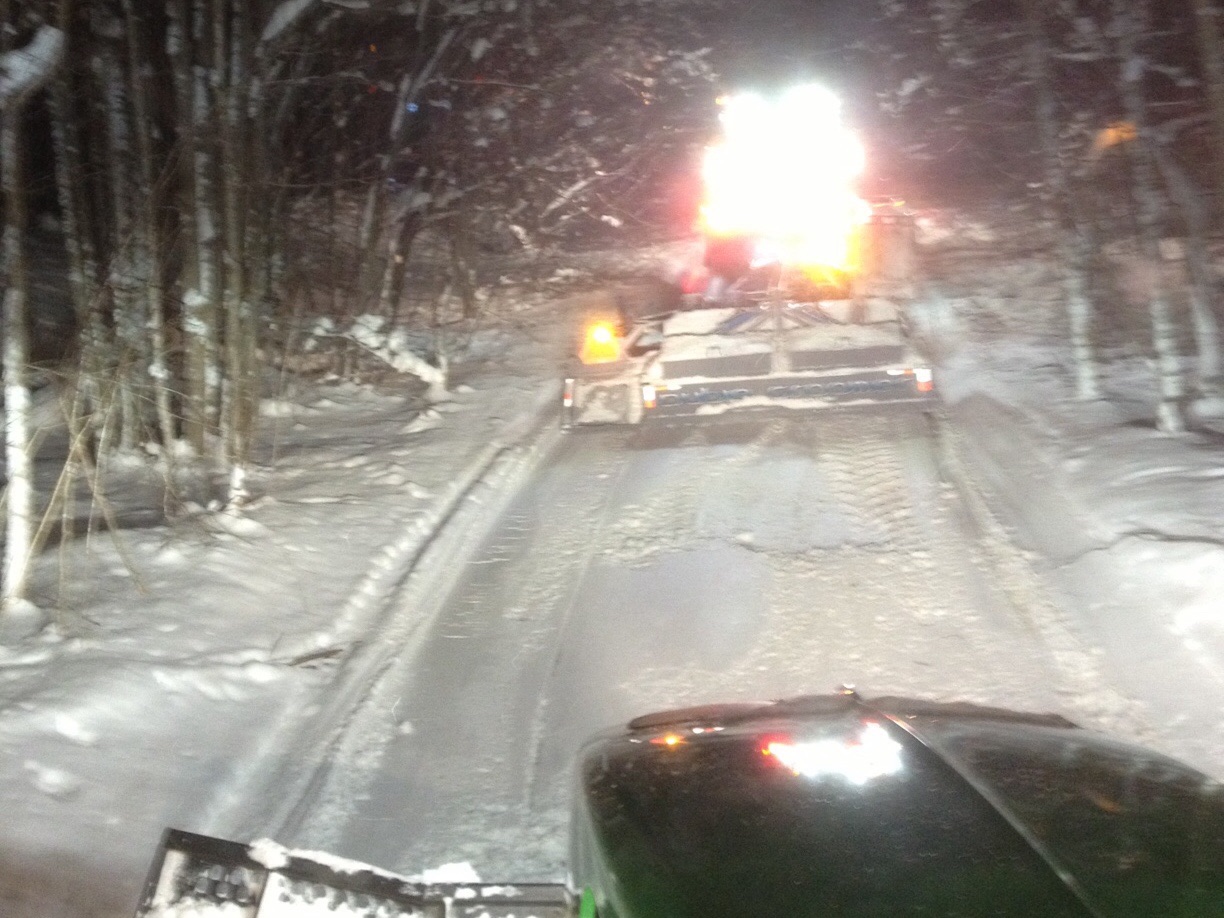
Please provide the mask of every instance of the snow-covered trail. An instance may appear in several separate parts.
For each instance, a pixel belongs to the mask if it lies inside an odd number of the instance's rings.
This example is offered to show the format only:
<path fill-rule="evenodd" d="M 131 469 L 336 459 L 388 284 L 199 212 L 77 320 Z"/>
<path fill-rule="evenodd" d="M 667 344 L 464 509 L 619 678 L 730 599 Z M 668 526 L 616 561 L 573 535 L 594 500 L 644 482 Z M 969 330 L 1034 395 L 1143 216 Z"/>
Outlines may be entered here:
<path fill-rule="evenodd" d="M 582 431 L 572 434 L 514 500 L 487 539 L 470 554 L 455 583 L 368 697 L 307 818 L 281 840 L 411 873 L 446 862 L 469 861 L 485 879 L 560 879 L 564 873 L 569 767 L 579 746 L 591 733 L 650 710 L 720 700 L 759 699 L 830 690 L 845 681 L 870 694 L 907 694 L 1061 712 L 1092 721 L 1085 699 L 1112 698 L 1055 623 L 1037 580 L 1000 555 L 1011 548 L 976 528 L 956 490 L 940 480 L 937 443 L 920 415 L 812 415 L 665 429 Z"/>

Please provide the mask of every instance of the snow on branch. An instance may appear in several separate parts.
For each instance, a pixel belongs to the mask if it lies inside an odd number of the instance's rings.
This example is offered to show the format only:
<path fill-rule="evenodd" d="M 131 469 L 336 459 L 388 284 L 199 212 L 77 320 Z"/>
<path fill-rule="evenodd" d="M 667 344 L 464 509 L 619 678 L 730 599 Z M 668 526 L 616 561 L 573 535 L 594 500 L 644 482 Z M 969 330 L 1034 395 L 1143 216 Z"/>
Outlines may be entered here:
<path fill-rule="evenodd" d="M 0 108 L 7 108 L 12 102 L 38 90 L 48 81 L 63 57 L 66 43 L 64 33 L 59 29 L 48 26 L 42 26 L 27 46 L 4 53 L 0 58 Z"/>
<path fill-rule="evenodd" d="M 286 31 L 294 26 L 299 19 L 313 7 L 318 4 L 320 0 L 282 0 L 270 16 L 260 36 L 260 44 L 266 44 L 274 41 Z M 321 0 L 329 5 L 356 11 L 370 10 L 369 0 Z"/>
<path fill-rule="evenodd" d="M 388 328 L 386 318 L 374 315 L 363 315 L 356 318 L 347 336 L 398 372 L 416 376 L 429 387 L 430 401 L 439 401 L 446 398 L 447 373 L 445 363 L 441 366 L 435 366 L 413 352 L 404 330 Z"/>
<path fill-rule="evenodd" d="M 260 42 L 265 44 L 273 41 L 296 22 L 318 0 L 283 0 L 272 13 L 260 36 Z"/>
<path fill-rule="evenodd" d="M 574 182 L 573 184 L 559 192 L 556 198 L 546 207 L 542 211 L 540 215 L 541 218 L 548 215 L 558 208 L 567 204 L 576 194 L 595 181 L 597 177 L 587 177 Z"/>

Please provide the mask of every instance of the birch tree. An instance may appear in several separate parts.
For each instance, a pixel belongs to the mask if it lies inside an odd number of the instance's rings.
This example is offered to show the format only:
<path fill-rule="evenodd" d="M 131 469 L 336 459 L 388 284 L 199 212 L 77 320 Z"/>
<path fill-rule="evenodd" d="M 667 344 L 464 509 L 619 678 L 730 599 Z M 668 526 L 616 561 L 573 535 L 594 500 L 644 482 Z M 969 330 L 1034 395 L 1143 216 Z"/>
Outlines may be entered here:
<path fill-rule="evenodd" d="M 1216 399 L 1224 392 L 1224 359 L 1219 322 L 1216 316 L 1216 303 L 1220 294 L 1219 285 L 1215 277 L 1208 240 L 1210 221 L 1209 209 L 1199 189 L 1184 169 L 1159 140 L 1152 147 L 1158 168 L 1171 199 L 1179 209 L 1186 225 L 1184 256 L 1187 298 L 1197 352 L 1196 383 L 1199 396 Z"/>
<path fill-rule="evenodd" d="M 164 262 L 168 249 L 162 242 L 163 221 L 160 216 L 166 183 L 162 181 L 162 171 L 154 146 L 155 128 L 149 82 L 143 75 L 149 57 L 144 46 L 146 29 L 133 0 L 122 0 L 122 11 L 125 22 L 125 39 L 129 71 L 127 81 L 131 88 L 131 121 L 134 126 L 137 182 L 140 214 L 134 225 L 132 245 L 144 295 L 143 317 L 148 359 L 146 368 L 161 443 L 171 445 L 177 438 L 177 426 L 170 394 L 174 391 L 171 379 L 166 332 L 165 301 L 167 268 Z"/>
<path fill-rule="evenodd" d="M 1132 0 L 1111 0 L 1111 26 L 1115 38 L 1121 97 L 1126 114 L 1136 133 L 1133 161 L 1133 191 L 1136 203 L 1140 252 L 1149 265 L 1150 287 L 1147 292 L 1159 395 L 1156 426 L 1164 432 L 1177 433 L 1185 430 L 1182 401 L 1186 393 L 1179 351 L 1178 336 L 1163 270 L 1160 242 L 1164 207 L 1157 180 L 1155 142 L 1149 122 L 1143 84 L 1148 65 L 1139 47 L 1148 24 L 1146 1 L 1139 3 Z"/>
<path fill-rule="evenodd" d="M 5 50 L 0 59 L 0 166 L 4 208 L 3 252 L 7 278 L 3 307 L 5 341 L 3 354 L 5 414 L 5 452 L 7 476 L 3 601 L 6 612 L 25 601 L 33 538 L 34 500 L 29 409 L 30 394 L 26 371 L 29 362 L 28 311 L 29 282 L 25 241 L 27 213 L 21 126 L 25 108 L 32 96 L 46 85 L 64 55 L 64 32 L 44 24 L 23 48 Z"/>
<path fill-rule="evenodd" d="M 923 5 L 916 18 L 922 24 L 890 51 L 893 82 L 880 93 L 885 110 L 902 119 L 906 132 L 913 130 L 936 161 L 948 157 L 953 164 L 935 171 L 943 183 L 960 168 L 987 175 L 1001 186 L 991 192 L 1019 202 L 1032 201 L 1040 239 L 1058 256 L 1052 265 L 1057 272 L 1072 350 L 1076 398 L 1088 400 L 1100 397 L 1099 370 L 1092 328 L 1097 321 L 1089 266 L 1093 255 L 1091 224 L 1078 205 L 1081 194 L 1073 179 L 1076 140 L 1067 128 L 1082 100 L 1064 94 L 1066 58 L 1098 61 L 1107 57 L 1107 52 L 1069 48 L 1065 40 L 1067 3 L 1060 7 L 1042 0 L 1023 0 L 1013 12 L 980 0 L 951 0 Z M 884 2 L 885 20 L 900 24 L 917 13 L 912 5 Z"/>
<path fill-rule="evenodd" d="M 1096 356 L 1092 338 L 1093 309 L 1089 290 L 1088 263 L 1090 256 L 1090 244 L 1085 226 L 1075 216 L 1067 168 L 1061 148 L 1056 95 L 1052 77 L 1052 55 L 1045 4 L 1040 0 L 1025 0 L 1024 12 L 1028 29 L 1027 48 L 1029 76 L 1034 86 L 1036 115 L 1044 164 L 1044 178 L 1041 195 L 1047 218 L 1056 236 L 1074 362 L 1077 397 L 1084 401 L 1100 397 Z"/>
<path fill-rule="evenodd" d="M 386 347 L 407 343 L 396 323 L 433 319 L 400 314 L 400 303 L 411 290 L 410 255 L 423 228 L 443 239 L 453 255 L 455 287 L 474 310 L 471 258 L 494 225 L 532 245 L 618 226 L 642 215 L 660 163 L 697 136 L 676 105 L 710 88 L 713 74 L 695 24 L 704 6 L 696 0 L 630 0 L 610 6 L 574 0 L 339 4 L 317 0 L 168 0 L 163 6 L 131 0 L 61 0 L 58 25 L 73 53 L 53 79 L 50 106 L 56 177 L 78 335 L 70 427 L 92 460 L 122 449 L 171 457 L 189 450 L 208 470 L 229 472 L 231 501 L 239 503 L 256 429 L 265 339 L 294 254 L 289 217 L 306 198 L 324 199 L 336 237 L 351 232 L 349 202 L 365 198 L 364 217 L 325 282 L 337 309 L 381 315 Z M 396 361 L 438 392 L 445 384 L 445 369 L 399 351 Z"/>
<path fill-rule="evenodd" d="M 90 73 L 64 79 L 57 87 L 54 119 L 61 202 L 73 260 L 81 346 L 80 389 L 94 394 L 89 408 L 101 453 L 153 443 L 170 456 L 183 435 L 198 457 L 230 468 L 238 495 L 256 414 L 259 374 L 257 359 L 261 310 L 271 291 L 271 275 L 284 260 L 274 257 L 276 208 L 284 206 L 284 192 L 272 189 L 265 165 L 280 152 L 270 150 L 283 136 L 283 124 L 268 123 L 269 98 L 264 88 L 275 59 L 260 56 L 259 33 L 275 4 L 220 0 L 174 0 L 162 16 L 134 0 L 82 0 L 84 14 L 76 30 L 83 58 L 94 61 Z M 80 143 L 80 122 L 92 119 L 102 125 L 101 142 Z M 169 92 L 153 92 L 150 74 L 168 74 Z M 168 332 L 177 323 L 183 348 L 174 354 Z"/>
<path fill-rule="evenodd" d="M 881 95 L 882 104 L 932 147 L 940 131 L 956 136 L 956 166 L 989 159 L 995 174 L 1006 171 L 1015 183 L 1007 191 L 1011 200 L 1036 199 L 1053 231 L 1076 368 L 1076 394 L 1082 398 L 1098 397 L 1093 332 L 1108 327 L 1113 317 L 1094 306 L 1094 263 L 1104 262 L 1097 224 L 1135 248 L 1146 283 L 1129 291 L 1144 295 L 1157 389 L 1157 427 L 1170 433 L 1183 429 L 1182 409 L 1189 391 L 1179 350 L 1187 314 L 1196 344 L 1200 389 L 1209 394 L 1217 388 L 1221 359 L 1215 284 L 1209 266 L 1206 217 L 1200 187 L 1213 179 L 1201 168 L 1196 174 L 1174 155 L 1172 138 L 1200 122 L 1214 104 L 1182 65 L 1192 47 L 1188 8 L 1162 6 L 1160 28 L 1152 24 L 1150 3 L 1124 0 L 1027 0 L 1013 7 L 975 0 L 945 0 L 917 4 L 883 1 L 885 21 L 918 25 L 893 40 L 884 58 L 893 69 L 892 86 Z M 1163 255 L 1165 238 L 1176 227 L 1182 232 L 1187 277 L 1184 314 Z M 1161 106 L 1152 105 L 1151 95 L 1159 91 Z"/>

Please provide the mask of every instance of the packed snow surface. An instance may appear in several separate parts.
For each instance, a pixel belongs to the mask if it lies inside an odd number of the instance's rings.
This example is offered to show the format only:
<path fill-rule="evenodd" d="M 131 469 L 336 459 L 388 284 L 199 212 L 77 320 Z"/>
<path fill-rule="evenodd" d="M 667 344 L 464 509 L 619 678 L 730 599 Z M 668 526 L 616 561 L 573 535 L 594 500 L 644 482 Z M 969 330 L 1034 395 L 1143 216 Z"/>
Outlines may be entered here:
<path fill-rule="evenodd" d="M 198 511 L 166 524 L 72 543 L 54 628 L 37 636 L 8 636 L 0 653 L 0 914 L 17 918 L 106 918 L 130 915 L 163 826 L 321 850 L 414 876 L 450 864 L 491 880 L 561 880 L 573 753 L 591 732 L 653 708 L 819 692 L 853 681 L 864 694 L 910 694 L 1064 713 L 1085 726 L 1143 743 L 1224 778 L 1224 474 L 1224 439 L 1208 430 L 1167 438 L 1151 427 L 1151 370 L 1138 353 L 1107 354 L 1105 401 L 1075 403 L 1063 317 L 1041 261 L 999 265 L 969 250 L 963 271 L 915 307 L 914 324 L 931 343 L 948 417 L 938 436 L 909 414 L 818 413 L 740 422 L 731 417 L 689 428 L 556 432 L 559 369 L 580 300 L 518 310 L 511 326 L 474 329 L 467 350 L 452 361 L 450 398 L 427 406 L 392 386 L 320 385 L 282 394 L 264 412 L 266 436 L 244 513 Z M 51 558 L 39 568 L 39 596 L 57 596 Z"/>

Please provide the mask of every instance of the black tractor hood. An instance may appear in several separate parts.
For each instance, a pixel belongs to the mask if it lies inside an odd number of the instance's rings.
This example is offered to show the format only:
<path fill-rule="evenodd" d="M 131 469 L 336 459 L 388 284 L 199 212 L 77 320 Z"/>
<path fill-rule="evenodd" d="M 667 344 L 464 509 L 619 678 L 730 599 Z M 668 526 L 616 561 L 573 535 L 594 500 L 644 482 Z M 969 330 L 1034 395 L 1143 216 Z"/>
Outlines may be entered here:
<path fill-rule="evenodd" d="M 600 915 L 621 918 L 781 918 L 929 916 L 933 918 L 1077 918 L 1081 916 L 1199 918 L 1224 915 L 1224 799 L 1217 784 L 1170 759 L 1081 730 L 1061 717 L 894 698 L 867 701 L 849 692 L 763 705 L 714 706 L 649 715 L 588 745 L 581 760 L 582 791 L 575 829 L 577 879 L 594 890 Z"/>

